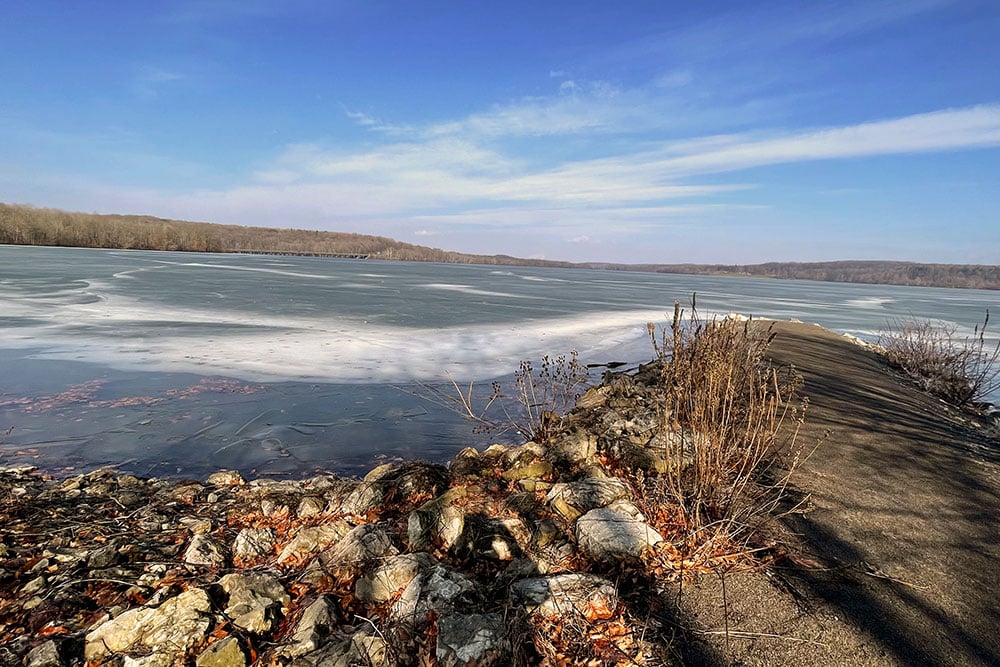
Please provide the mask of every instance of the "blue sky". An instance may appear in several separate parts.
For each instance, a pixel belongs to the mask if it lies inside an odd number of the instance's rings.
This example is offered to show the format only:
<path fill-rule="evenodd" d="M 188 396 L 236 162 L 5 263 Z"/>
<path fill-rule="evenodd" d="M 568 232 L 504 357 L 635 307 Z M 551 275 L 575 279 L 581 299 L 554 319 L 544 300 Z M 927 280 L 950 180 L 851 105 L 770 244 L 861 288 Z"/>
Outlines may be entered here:
<path fill-rule="evenodd" d="M 5 0 L 0 28 L 0 201 L 105 213 L 135 213 L 218 222 L 370 233 L 453 250 L 583 261 L 656 262 L 735 262 L 882 259 L 999 264 L 1000 248 L 1000 4 L 992 0 L 735 1 L 529 2 L 476 3 L 360 0 L 207 0 L 151 3 Z"/>

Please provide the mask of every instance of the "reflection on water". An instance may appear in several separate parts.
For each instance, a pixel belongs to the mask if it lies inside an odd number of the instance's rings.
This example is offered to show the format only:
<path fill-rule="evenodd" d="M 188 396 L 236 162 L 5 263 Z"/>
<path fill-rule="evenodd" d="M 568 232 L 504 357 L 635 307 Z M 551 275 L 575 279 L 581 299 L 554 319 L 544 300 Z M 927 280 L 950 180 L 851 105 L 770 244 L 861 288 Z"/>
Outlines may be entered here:
<path fill-rule="evenodd" d="M 32 370 L 34 395 L 0 392 L 0 465 L 31 463 L 64 473 L 110 464 L 142 475 L 203 477 L 217 468 L 234 468 L 252 476 L 289 475 L 297 477 L 328 472 L 351 475 L 361 474 L 376 460 L 423 458 L 443 462 L 464 446 L 484 444 L 456 414 L 418 397 L 419 387 L 288 382 L 254 383 L 184 374 L 125 372 L 103 369 L 101 378 L 75 382 L 94 370 L 90 364 L 36 360 L 13 360 L 0 354 L 0 367 Z M 70 384 L 60 389 L 64 377 Z"/>

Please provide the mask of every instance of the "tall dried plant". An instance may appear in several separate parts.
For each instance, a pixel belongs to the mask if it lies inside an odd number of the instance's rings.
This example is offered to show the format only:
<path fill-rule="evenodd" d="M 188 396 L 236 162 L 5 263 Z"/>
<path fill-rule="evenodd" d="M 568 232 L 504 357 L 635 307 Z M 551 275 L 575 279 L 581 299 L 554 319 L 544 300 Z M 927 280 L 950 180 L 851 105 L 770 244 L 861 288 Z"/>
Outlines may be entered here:
<path fill-rule="evenodd" d="M 888 361 L 914 379 L 926 390 L 958 406 L 969 407 L 1000 390 L 1000 340 L 995 346 L 986 342 L 986 330 L 989 323 L 989 311 L 987 310 L 982 324 L 975 325 L 972 336 L 959 336 L 956 325 L 913 318 L 890 323 L 879 335 L 879 343 Z"/>
<path fill-rule="evenodd" d="M 476 431 L 496 435 L 513 432 L 525 440 L 544 442 L 559 430 L 564 415 L 571 409 L 589 381 L 588 368 L 580 362 L 576 349 L 567 354 L 542 357 L 537 370 L 533 362 L 526 360 L 521 361 L 511 383 L 506 387 L 498 381 L 492 381 L 489 395 L 477 406 L 475 385 L 472 381 L 464 388 L 449 376 L 452 392 L 432 385 L 421 385 L 420 396 L 461 414 L 474 423 Z"/>
<path fill-rule="evenodd" d="M 660 436 L 674 462 L 665 473 L 645 480 L 647 498 L 676 507 L 681 512 L 691 548 L 708 547 L 720 537 L 728 541 L 749 535 L 760 521 L 768 517 L 781 499 L 791 471 L 797 463 L 797 456 L 781 457 L 793 448 L 805 405 L 794 401 L 798 381 L 793 373 L 782 373 L 767 364 L 766 351 L 774 336 L 772 329 L 755 322 L 729 319 L 704 319 L 698 314 L 694 295 L 690 316 L 686 318 L 679 302 L 675 304 L 672 323 L 658 335 L 655 325 L 649 324 L 649 334 L 659 361 L 662 390 Z"/>

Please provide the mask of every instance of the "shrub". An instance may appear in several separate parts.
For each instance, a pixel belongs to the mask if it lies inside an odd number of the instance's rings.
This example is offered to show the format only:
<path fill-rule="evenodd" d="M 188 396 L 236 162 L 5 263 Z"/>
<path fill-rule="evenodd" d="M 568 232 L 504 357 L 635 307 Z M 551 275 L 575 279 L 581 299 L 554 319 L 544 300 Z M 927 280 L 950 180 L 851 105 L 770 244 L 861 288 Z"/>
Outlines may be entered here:
<path fill-rule="evenodd" d="M 793 449 L 805 406 L 793 401 L 800 381 L 794 373 L 777 371 L 767 362 L 766 351 L 774 336 L 772 329 L 759 323 L 729 319 L 703 319 L 698 315 L 693 297 L 690 319 L 685 320 L 680 304 L 676 302 L 672 323 L 658 338 L 655 324 L 647 325 L 659 363 L 662 392 L 660 435 L 664 442 L 675 443 L 670 453 L 677 461 L 663 474 L 644 480 L 647 512 L 674 514 L 673 522 L 681 536 L 685 534 L 689 559 L 699 550 L 710 551 L 720 545 L 747 539 L 760 523 L 771 517 L 783 495 L 791 472 L 797 463 L 797 455 L 784 462 L 782 454 Z"/>
<path fill-rule="evenodd" d="M 580 362 L 576 349 L 567 354 L 561 354 L 555 357 L 543 356 L 537 371 L 532 361 L 521 361 L 518 370 L 514 372 L 512 385 L 507 389 L 497 381 L 492 382 L 491 391 L 481 409 L 476 407 L 475 387 L 471 381 L 465 389 L 449 376 L 452 392 L 430 385 L 422 385 L 424 398 L 462 414 L 474 423 L 477 431 L 496 435 L 512 431 L 525 440 L 544 442 L 559 430 L 563 417 L 571 408 L 588 382 L 589 374 L 585 365 Z"/>
<path fill-rule="evenodd" d="M 954 324 L 912 318 L 891 323 L 880 333 L 878 341 L 888 362 L 918 382 L 922 388 L 957 406 L 971 407 L 1000 388 L 1000 341 L 995 347 L 986 343 L 985 332 L 990 320 L 988 309 L 982 324 L 974 327 L 972 336 L 960 336 Z"/>

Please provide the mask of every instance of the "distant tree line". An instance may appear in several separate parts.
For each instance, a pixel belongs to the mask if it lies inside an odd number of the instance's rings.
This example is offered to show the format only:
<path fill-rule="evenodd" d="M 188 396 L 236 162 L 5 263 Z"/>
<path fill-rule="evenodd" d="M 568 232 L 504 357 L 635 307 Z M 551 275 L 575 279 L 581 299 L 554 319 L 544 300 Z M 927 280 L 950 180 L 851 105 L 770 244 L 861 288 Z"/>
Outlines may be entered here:
<path fill-rule="evenodd" d="M 888 261 L 838 261 L 811 263 L 769 263 L 754 265 L 669 265 L 650 267 L 656 272 L 710 275 L 735 275 L 818 281 L 982 289 L 1000 289 L 1000 265 L 966 265 L 934 264 Z"/>
<path fill-rule="evenodd" d="M 771 263 L 752 265 L 639 264 L 575 263 L 519 258 L 503 255 L 474 255 L 405 243 L 384 237 L 350 233 L 229 225 L 171 220 L 151 216 L 90 214 L 0 203 L 0 244 L 207 252 L 269 251 L 366 255 L 378 259 L 474 264 L 567 267 L 711 275 L 731 275 L 841 282 L 988 289 L 1000 289 L 1000 266 L 931 264 L 887 261 L 849 261 L 806 263 Z"/>
<path fill-rule="evenodd" d="M 377 259 L 461 263 L 569 266 L 569 263 L 521 259 L 500 255 L 477 255 L 454 252 L 400 242 L 384 237 L 350 233 L 229 225 L 171 220 L 151 216 L 91 214 L 0 203 L 0 244 L 229 253 L 247 251 L 293 252 L 367 255 Z"/>

